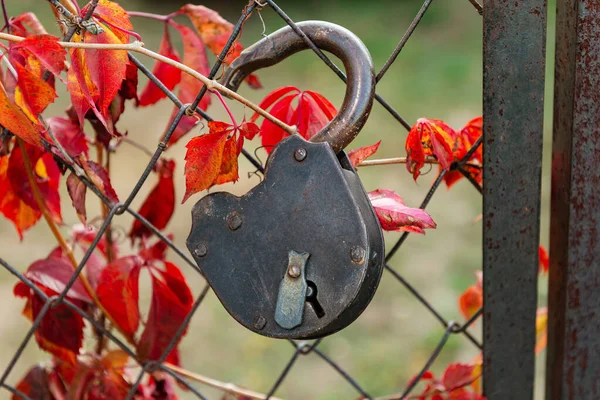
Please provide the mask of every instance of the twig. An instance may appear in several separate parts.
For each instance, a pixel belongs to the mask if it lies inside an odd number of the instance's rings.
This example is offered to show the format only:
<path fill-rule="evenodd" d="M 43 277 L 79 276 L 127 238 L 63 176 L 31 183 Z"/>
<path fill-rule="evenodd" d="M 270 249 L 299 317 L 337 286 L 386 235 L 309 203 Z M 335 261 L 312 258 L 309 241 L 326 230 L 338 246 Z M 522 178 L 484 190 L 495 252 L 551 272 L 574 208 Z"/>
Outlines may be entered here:
<path fill-rule="evenodd" d="M 225 383 L 187 370 L 167 362 L 161 364 L 166 368 L 181 376 L 189 379 L 223 391 L 227 393 L 236 394 L 257 400 L 263 400 L 267 399 L 267 395 L 241 388 L 231 383 Z M 268 399 L 275 400 L 281 400 L 272 396 Z"/>
<path fill-rule="evenodd" d="M 175 67 L 204 83 L 209 90 L 214 89 L 230 97 L 243 104 L 290 134 L 294 134 L 298 131 L 295 126 L 291 126 L 276 118 L 260 107 L 237 93 L 222 85 L 214 79 L 210 79 L 187 66 L 155 52 L 144 48 L 142 42 L 137 41 L 127 44 L 113 44 L 70 42 L 57 42 L 64 48 L 90 49 L 111 50 L 123 50 L 136 52 L 147 56 Z M 17 36 L 4 33 L 0 33 L 0 39 L 16 42 L 24 41 L 24 38 Z"/>
<path fill-rule="evenodd" d="M 395 164 L 407 164 L 407 157 L 396 157 L 395 158 L 391 158 L 370 160 L 366 160 L 362 162 L 358 165 L 359 167 L 374 166 L 386 165 Z M 429 157 L 425 159 L 425 164 L 439 164 L 439 160 L 433 157 Z M 480 169 L 482 167 L 480 165 L 471 163 L 465 163 L 464 165 L 471 167 L 478 168 Z"/>
<path fill-rule="evenodd" d="M 152 13 L 142 12 L 132 11 L 128 11 L 127 14 L 131 17 L 139 17 L 152 19 L 160 21 L 165 21 L 165 22 L 171 19 L 173 15 L 163 15 Z"/>

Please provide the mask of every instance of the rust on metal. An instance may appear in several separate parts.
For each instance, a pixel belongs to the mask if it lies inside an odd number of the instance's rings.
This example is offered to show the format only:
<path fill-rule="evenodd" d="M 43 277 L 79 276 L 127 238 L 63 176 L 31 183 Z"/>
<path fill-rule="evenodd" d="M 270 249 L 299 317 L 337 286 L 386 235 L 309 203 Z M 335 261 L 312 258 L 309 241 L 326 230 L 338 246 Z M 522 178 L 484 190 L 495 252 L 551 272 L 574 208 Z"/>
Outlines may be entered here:
<path fill-rule="evenodd" d="M 558 2 L 557 17 L 554 122 L 552 163 L 549 312 L 546 396 L 547 400 L 572 399 L 596 399 L 600 397 L 600 170 L 600 7 L 599 1 L 566 0 Z"/>
<path fill-rule="evenodd" d="M 483 142 L 484 160 L 483 241 L 484 311 L 483 315 L 484 355 L 483 371 L 484 393 L 489 400 L 532 399 L 535 367 L 534 358 L 540 208 L 546 25 L 546 0 L 494 0 L 484 4 L 484 86 L 483 105 L 484 137 Z"/>

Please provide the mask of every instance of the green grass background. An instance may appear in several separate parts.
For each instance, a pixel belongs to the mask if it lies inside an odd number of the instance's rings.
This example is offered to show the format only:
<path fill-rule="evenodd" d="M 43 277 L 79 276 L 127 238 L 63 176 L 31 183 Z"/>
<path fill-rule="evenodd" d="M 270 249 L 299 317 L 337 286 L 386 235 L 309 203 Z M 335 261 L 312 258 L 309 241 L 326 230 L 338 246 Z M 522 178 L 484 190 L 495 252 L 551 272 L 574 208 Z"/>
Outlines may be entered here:
<path fill-rule="evenodd" d="M 482 112 L 482 20 L 467 0 L 436 0 L 399 57 L 376 88 L 411 124 L 419 117 L 440 118 L 456 129 Z M 338 363 L 373 396 L 401 391 L 408 381 L 424 364 L 443 334 L 443 328 L 426 309 L 389 274 L 385 273 L 372 303 L 362 316 L 348 328 L 324 341 L 319 348 Z M 448 191 L 442 186 L 427 209 L 439 226 L 425 236 L 411 235 L 391 264 L 448 319 L 462 321 L 457 305 L 458 295 L 475 281 L 474 271 L 481 268 L 481 222 L 473 222 L 481 212 L 481 196 L 464 180 Z M 194 372 L 259 391 L 268 391 L 294 352 L 288 342 L 264 338 L 247 331 L 230 318 L 211 292 L 193 319 L 188 333 L 180 346 L 184 366 Z M 278 3 L 296 21 L 315 19 L 338 23 L 356 33 L 369 48 L 377 70 L 382 66 L 420 7 L 421 0 L 379 1 L 301 1 L 283 0 Z M 344 85 L 312 52 L 306 51 L 258 74 L 265 88 L 256 92 L 244 86 L 239 93 L 258 103 L 271 89 L 285 85 L 319 91 L 339 106 L 344 92 Z M 276 394 L 280 397 L 294 399 L 349 399 L 359 396 L 333 369 L 314 354 L 300 358 Z M 0 256 L 23 272 L 33 260 L 45 257 L 56 244 L 43 221 L 27 232 L 21 243 L 11 223 L 0 218 Z M 380 188 L 392 189 L 399 193 L 408 205 L 418 207 L 435 176 L 435 169 L 414 183 L 404 165 L 362 168 L 359 173 L 368 191 Z M 4 369 L 30 324 L 19 314 L 24 302 L 11 296 L 15 278 L 0 269 L 0 370 Z M 351 148 L 383 140 L 377 158 L 404 156 L 405 129 L 376 102 L 369 121 Z M 117 126 L 135 140 L 153 149 L 167 122 L 173 106 L 166 100 L 152 107 L 135 110 L 130 104 Z M 124 144 L 113 157 L 112 182 L 120 198 L 127 197 L 149 159 L 140 151 Z M 432 368 L 440 373 L 449 362 L 470 362 L 478 352 L 464 337 L 452 336 Z M 183 248 L 190 226 L 190 209 L 201 196 L 197 195 L 178 208 L 166 231 L 175 233 L 175 243 Z M 50 32 L 57 32 L 46 4 L 39 0 L 6 1 L 9 14 L 14 15 L 24 11 L 35 11 Z M 547 112 L 542 209 L 542 243 L 548 243 L 548 152 L 551 144 L 550 129 L 551 114 Z M 159 22 L 135 18 L 132 22 L 148 48 L 157 49 L 163 30 Z M 137 0 L 125 0 L 120 2 L 126 9 L 166 14 L 178 8 L 183 2 L 145 2 Z M 31 364 L 49 358 L 31 342 L 10 376 L 9 382 L 15 383 Z M 177 162 L 176 177 L 177 198 L 181 199 L 184 191 L 183 162 L 185 139 L 165 152 Z M 256 177 L 246 178 L 252 167 L 240 157 L 242 169 L 240 182 L 217 188 L 241 195 L 258 182 Z M 204 4 L 217 10 L 230 21 L 236 21 L 245 1 L 211 1 Z M 241 43 L 249 45 L 260 39 L 264 27 L 256 12 L 244 27 Z M 261 12 L 267 34 L 279 28 L 285 23 L 269 8 Z M 61 229 L 66 234 L 70 225 L 78 222 L 63 186 L 62 192 L 65 226 Z M 202 288 L 203 280 L 175 257 L 170 257 L 182 267 L 195 294 Z M 47 112 L 46 116 L 61 115 L 69 98 L 61 88 L 61 97 Z M 217 119 L 227 121 L 227 115 L 218 103 L 214 102 L 208 112 Z M 129 216 L 120 216 L 114 222 L 117 230 L 128 231 L 132 222 Z M 141 294 L 144 313 L 150 297 L 148 279 L 143 277 Z M 138 207 L 154 184 L 152 176 L 132 205 Z M 538 367 L 536 398 L 542 398 L 541 376 L 543 369 L 543 352 Z M 88 216 L 99 215 L 98 200 L 88 196 Z M 545 305 L 547 280 L 540 279 L 540 305 Z M 220 392 L 198 385 L 209 398 L 219 398 Z M 386 234 L 386 243 L 390 247 L 400 235 Z M 229 102 L 236 115 L 241 118 L 244 108 Z M 548 41 L 548 57 L 553 60 L 553 34 Z M 554 1 L 550 1 L 549 22 L 553 23 Z M 480 321 L 471 331 L 480 338 Z M 546 96 L 549 105 L 552 98 L 550 81 Z M 256 140 L 246 145 L 250 151 L 259 144 Z M 153 60 L 142 58 L 143 63 L 151 67 Z M 187 136 L 192 137 L 202 132 L 197 128 Z M 129 248 L 128 241 L 122 238 L 123 248 Z M 182 398 L 193 398 L 188 392 Z"/>

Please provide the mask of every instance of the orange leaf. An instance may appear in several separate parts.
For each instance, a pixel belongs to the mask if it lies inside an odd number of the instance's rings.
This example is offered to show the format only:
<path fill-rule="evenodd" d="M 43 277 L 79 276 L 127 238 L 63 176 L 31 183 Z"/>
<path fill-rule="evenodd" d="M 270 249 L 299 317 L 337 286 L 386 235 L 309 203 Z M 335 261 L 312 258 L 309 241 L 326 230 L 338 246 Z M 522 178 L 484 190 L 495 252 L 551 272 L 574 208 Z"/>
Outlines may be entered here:
<path fill-rule="evenodd" d="M 228 135 L 228 131 L 224 130 L 212 132 L 196 137 L 190 140 L 186 146 L 187 150 L 185 158 L 186 162 L 185 166 L 186 190 L 182 203 L 183 203 L 193 194 L 209 188 L 213 185 L 221 170 L 221 166 L 225 144 Z"/>
<path fill-rule="evenodd" d="M 354 168 L 357 168 L 359 164 L 374 154 L 375 154 L 379 147 L 381 141 L 379 141 L 372 145 L 358 148 L 350 151 L 347 154 Z"/>
<path fill-rule="evenodd" d="M 109 23 L 122 29 L 131 31 L 133 28 L 128 15 L 126 11 L 117 3 L 106 0 L 100 0 L 94 11 L 94 15 L 97 15 Z M 129 35 L 125 32 L 114 29 L 113 31 L 114 35 L 118 38 L 121 43 L 129 43 Z"/>
<path fill-rule="evenodd" d="M 229 182 L 235 182 L 239 179 L 238 170 L 238 155 L 235 134 L 230 139 L 225 142 L 219 175 L 216 178 L 213 184 L 221 184 Z"/>
<path fill-rule="evenodd" d="M 184 46 L 184 56 L 183 63 L 187 66 L 206 76 L 209 74 L 209 67 L 204 45 L 200 39 L 192 29 L 186 26 L 172 23 L 181 35 Z M 204 84 L 188 74 L 182 74 L 178 93 L 178 97 L 182 103 L 192 103 Z M 184 115 L 171 137 L 168 143 L 173 144 L 197 124 L 198 120 L 196 116 L 191 117 Z M 203 97 L 199 105 L 200 110 L 206 110 L 210 103 L 210 97 L 207 92 Z M 170 120 L 171 122 L 179 110 L 176 106 L 171 116 Z"/>
<path fill-rule="evenodd" d="M 58 38 L 54 36 L 43 34 L 45 35 L 30 36 L 21 42 L 12 45 L 10 49 L 11 55 L 16 52 L 27 58 L 31 56 L 35 57 L 41 64 L 53 74 L 58 76 L 65 67 L 66 54 L 66 50 L 60 46 Z"/>
<path fill-rule="evenodd" d="M 20 238 L 23 239 L 23 232 L 33 226 L 41 218 L 41 211 L 28 206 L 24 201 L 19 198 L 13 190 L 8 177 L 9 156 L 4 156 L 0 158 L 0 212 L 15 225 Z"/>
<path fill-rule="evenodd" d="M 535 354 L 537 354 L 545 348 L 547 344 L 547 336 L 548 316 L 548 312 L 547 308 L 541 308 L 537 310 L 536 323 L 536 339 Z"/>
<path fill-rule="evenodd" d="M 18 87 L 17 90 L 19 90 L 24 101 L 23 104 L 19 104 L 23 110 L 27 109 L 30 119 L 34 118 L 37 122 L 37 115 L 41 114 L 57 97 L 56 93 L 53 87 L 45 81 L 31 72 L 19 63 L 14 63 L 14 67 L 18 75 L 17 83 Z"/>
<path fill-rule="evenodd" d="M 83 126 L 86 113 L 91 108 L 102 123 L 106 125 L 104 118 L 97 108 L 95 103 L 99 95 L 98 89 L 93 82 L 88 72 L 84 50 L 75 49 L 71 49 L 70 53 L 71 61 L 71 66 L 67 73 L 67 88 L 71 96 L 71 101 L 75 112 L 78 118 L 79 125 Z"/>
<path fill-rule="evenodd" d="M 28 143 L 35 146 L 42 148 L 42 140 L 41 135 L 42 127 L 39 125 L 32 122 L 20 108 L 9 99 L 4 87 L 0 83 L 0 124 L 7 129 Z"/>
<path fill-rule="evenodd" d="M 469 320 L 483 305 L 483 298 L 482 277 L 481 273 L 477 273 L 478 280 L 477 284 L 471 286 L 467 288 L 459 298 L 459 308 L 461 313 L 466 320 Z"/>
<path fill-rule="evenodd" d="M 415 181 L 420 174 L 420 169 L 424 166 L 425 158 L 432 155 L 436 156 L 442 168 L 448 170 L 453 160 L 453 150 L 457 146 L 456 141 L 456 132 L 441 120 L 430 119 L 426 118 L 420 118 L 414 126 L 410 130 L 405 144 L 405 148 L 407 152 L 407 170 L 412 173 Z"/>

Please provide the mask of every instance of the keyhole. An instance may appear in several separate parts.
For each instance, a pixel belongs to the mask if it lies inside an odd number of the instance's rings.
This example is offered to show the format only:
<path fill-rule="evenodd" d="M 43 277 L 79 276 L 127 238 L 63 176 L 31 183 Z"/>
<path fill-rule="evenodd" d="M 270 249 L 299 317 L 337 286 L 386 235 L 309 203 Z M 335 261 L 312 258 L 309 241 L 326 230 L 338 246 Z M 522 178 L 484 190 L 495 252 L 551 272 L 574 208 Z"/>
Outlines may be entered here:
<path fill-rule="evenodd" d="M 325 313 L 323 309 L 318 300 L 317 295 L 318 293 L 316 284 L 313 281 L 307 280 L 307 284 L 306 301 L 310 304 L 314 311 L 316 315 L 319 319 L 323 317 Z"/>

